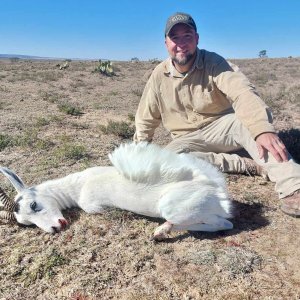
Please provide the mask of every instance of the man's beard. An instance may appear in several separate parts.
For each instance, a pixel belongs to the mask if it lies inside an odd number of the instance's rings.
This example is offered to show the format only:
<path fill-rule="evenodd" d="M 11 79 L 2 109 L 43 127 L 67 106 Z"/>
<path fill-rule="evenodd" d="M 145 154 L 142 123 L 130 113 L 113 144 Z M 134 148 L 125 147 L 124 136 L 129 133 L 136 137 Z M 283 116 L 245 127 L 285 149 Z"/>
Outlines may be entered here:
<path fill-rule="evenodd" d="M 187 64 L 189 62 L 194 58 L 194 54 L 188 53 L 185 57 L 181 58 L 177 58 L 176 56 L 171 57 L 172 61 L 181 66 L 183 66 Z"/>

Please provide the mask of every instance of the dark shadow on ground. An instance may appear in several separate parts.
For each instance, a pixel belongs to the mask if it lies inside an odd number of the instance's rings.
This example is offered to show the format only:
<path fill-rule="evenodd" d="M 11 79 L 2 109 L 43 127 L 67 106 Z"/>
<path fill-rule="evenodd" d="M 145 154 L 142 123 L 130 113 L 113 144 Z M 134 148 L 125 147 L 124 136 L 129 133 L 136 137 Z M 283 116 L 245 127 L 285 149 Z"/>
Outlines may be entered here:
<path fill-rule="evenodd" d="M 63 214 L 67 221 L 68 221 L 69 225 L 69 226 L 80 218 L 80 214 L 84 211 L 79 208 L 74 208 L 76 207 L 72 208 L 71 208 L 63 211 Z"/>
<path fill-rule="evenodd" d="M 229 220 L 233 223 L 234 227 L 232 230 L 225 231 L 211 232 L 195 232 L 191 231 L 177 236 L 177 237 L 167 239 L 165 242 L 174 242 L 182 240 L 190 236 L 192 236 L 197 239 L 217 239 L 228 236 L 233 236 L 241 232 L 246 231 L 251 231 L 267 226 L 269 223 L 268 219 L 263 216 L 263 213 L 268 210 L 273 210 L 273 208 L 266 207 L 261 204 L 257 203 L 250 203 L 252 204 L 245 203 L 241 203 L 233 200 L 233 213 L 234 217 Z"/>
<path fill-rule="evenodd" d="M 278 135 L 282 141 L 283 141 L 286 146 L 287 149 L 293 158 L 297 163 L 300 163 L 300 131 L 299 129 L 291 128 L 291 129 L 279 131 Z"/>

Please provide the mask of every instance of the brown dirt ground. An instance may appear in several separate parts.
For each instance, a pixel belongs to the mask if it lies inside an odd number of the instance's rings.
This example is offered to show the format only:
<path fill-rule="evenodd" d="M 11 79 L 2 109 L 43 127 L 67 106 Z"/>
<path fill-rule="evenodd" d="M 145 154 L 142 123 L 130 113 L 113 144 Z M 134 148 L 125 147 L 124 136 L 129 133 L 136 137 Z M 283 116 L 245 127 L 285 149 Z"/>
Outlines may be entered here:
<path fill-rule="evenodd" d="M 219 233 L 172 233 L 167 242 L 155 243 L 148 238 L 161 221 L 137 216 L 129 212 L 111 210 L 100 215 L 89 215 L 75 208 L 65 213 L 71 225 L 60 234 L 50 235 L 35 227 L 25 227 L 0 223 L 0 299 L 75 299 L 79 300 L 102 299 L 300 299 L 300 220 L 281 214 L 273 184 L 260 178 L 240 175 L 227 175 L 228 187 L 236 208 L 233 230 Z M 109 120 L 130 122 L 130 115 L 134 115 L 145 83 L 155 64 L 148 62 L 113 62 L 117 76 L 109 77 L 93 72 L 97 61 L 71 61 L 68 70 L 58 70 L 57 61 L 0 60 L 0 135 L 16 142 L 0 150 L 0 165 L 11 168 L 29 185 L 37 184 L 47 179 L 56 178 L 92 166 L 109 164 L 108 153 L 125 140 L 112 134 L 103 134 L 99 125 L 106 125 Z M 300 127 L 300 58 L 233 60 L 252 81 L 268 104 L 273 108 L 276 128 L 280 130 Z M 59 109 L 61 102 L 80 109 L 83 113 L 78 116 L 69 115 Z M 156 143 L 163 145 L 170 140 L 169 134 L 160 127 L 155 138 Z M 67 150 L 76 147 L 84 147 L 77 159 L 67 154 Z M 1 175 L 1 187 L 13 194 L 13 189 Z"/>

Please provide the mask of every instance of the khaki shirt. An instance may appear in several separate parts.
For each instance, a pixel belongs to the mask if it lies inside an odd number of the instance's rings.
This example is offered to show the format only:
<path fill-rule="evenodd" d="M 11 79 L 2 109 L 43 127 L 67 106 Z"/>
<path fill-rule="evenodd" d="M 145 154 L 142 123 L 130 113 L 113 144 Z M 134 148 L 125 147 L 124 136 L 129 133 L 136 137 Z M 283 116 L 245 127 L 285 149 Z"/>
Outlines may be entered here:
<path fill-rule="evenodd" d="M 181 74 L 174 67 L 170 58 L 162 62 L 155 68 L 146 85 L 137 110 L 136 117 L 136 132 L 134 138 L 135 141 L 151 141 L 155 130 L 162 121 L 163 125 L 171 134 L 172 138 L 177 137 L 202 128 L 208 124 L 226 114 L 235 112 L 238 118 L 250 132 L 253 138 L 264 132 L 275 132 L 272 122 L 272 118 L 267 106 L 257 94 L 254 87 L 248 80 L 244 74 L 239 71 L 238 67 L 228 62 L 223 58 L 215 53 L 197 49 L 197 54 L 194 65 L 187 74 Z"/>

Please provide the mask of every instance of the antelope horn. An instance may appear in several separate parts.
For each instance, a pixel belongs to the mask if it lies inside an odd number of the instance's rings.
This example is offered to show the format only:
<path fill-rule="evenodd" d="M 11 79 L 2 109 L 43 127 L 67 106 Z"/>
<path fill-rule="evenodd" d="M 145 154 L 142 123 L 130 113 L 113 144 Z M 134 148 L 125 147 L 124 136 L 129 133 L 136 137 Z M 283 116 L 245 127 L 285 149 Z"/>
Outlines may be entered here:
<path fill-rule="evenodd" d="M 15 214 L 14 216 L 13 212 L 5 211 L 0 211 L 0 219 L 2 219 L 6 220 L 10 222 L 14 222 L 16 221 Z"/>
<path fill-rule="evenodd" d="M 12 212 L 16 210 L 17 205 L 12 199 L 8 197 L 4 191 L 3 191 L 1 187 L 0 190 L 0 201 L 3 205 L 4 209 L 8 211 L 8 212 Z"/>

